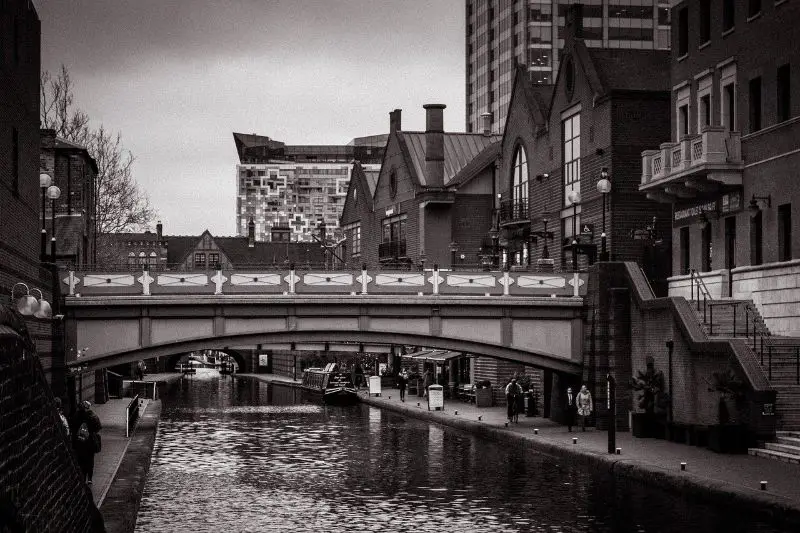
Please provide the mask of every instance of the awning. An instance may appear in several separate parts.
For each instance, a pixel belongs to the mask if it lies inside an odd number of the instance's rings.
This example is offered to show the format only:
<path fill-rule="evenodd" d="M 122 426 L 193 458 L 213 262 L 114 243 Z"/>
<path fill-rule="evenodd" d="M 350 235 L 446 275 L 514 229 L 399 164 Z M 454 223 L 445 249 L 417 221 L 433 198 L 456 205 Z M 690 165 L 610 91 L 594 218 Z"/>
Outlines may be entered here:
<path fill-rule="evenodd" d="M 462 352 L 458 352 L 446 350 L 424 350 L 402 355 L 403 358 L 409 358 L 418 361 L 439 363 L 443 363 L 455 358 L 463 356 Z"/>

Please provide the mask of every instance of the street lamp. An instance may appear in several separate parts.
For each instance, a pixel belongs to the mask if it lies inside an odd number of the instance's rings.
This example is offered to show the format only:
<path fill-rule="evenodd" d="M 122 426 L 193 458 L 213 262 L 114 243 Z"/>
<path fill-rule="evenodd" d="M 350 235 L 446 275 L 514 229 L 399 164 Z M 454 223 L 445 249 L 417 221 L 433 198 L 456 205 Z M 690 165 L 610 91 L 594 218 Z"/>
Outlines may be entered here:
<path fill-rule="evenodd" d="M 56 248 L 55 225 L 55 220 L 56 200 L 61 196 L 61 189 L 56 185 L 50 185 L 46 191 L 47 196 L 51 201 L 51 227 L 52 231 L 51 244 L 51 263 L 55 264 L 56 260 Z"/>
<path fill-rule="evenodd" d="M 12 287 L 12 301 L 17 287 L 20 286 L 25 289 L 25 294 L 19 297 L 15 304 L 17 311 L 24 316 L 33 316 L 37 318 L 42 318 L 46 319 L 52 317 L 52 311 L 50 303 L 43 298 L 43 293 L 37 288 L 29 288 L 25 283 L 19 282 Z M 40 294 L 38 299 L 29 293 L 36 291 Z"/>
<path fill-rule="evenodd" d="M 458 245 L 454 240 L 452 243 L 451 241 L 449 248 L 450 248 L 451 256 L 451 269 L 455 269 L 456 259 L 456 255 L 458 251 Z"/>
<path fill-rule="evenodd" d="M 573 206 L 572 229 L 572 255 L 573 271 L 578 271 L 577 250 L 578 241 L 577 243 L 577 206 L 581 200 L 580 193 L 573 189 L 568 193 L 567 198 Z"/>
<path fill-rule="evenodd" d="M 607 237 L 606 232 L 606 195 L 611 191 L 611 183 L 608 177 L 609 177 L 608 168 L 602 167 L 600 175 L 601 179 L 597 183 L 597 190 L 602 196 L 602 222 L 601 245 L 601 250 L 600 261 L 608 261 L 608 254 L 606 246 Z"/>
<path fill-rule="evenodd" d="M 40 185 L 42 196 L 42 204 L 41 215 L 42 219 L 41 240 L 40 261 L 44 262 L 46 259 L 47 248 L 46 240 L 47 242 L 46 219 L 46 195 L 47 189 L 52 183 L 52 179 L 50 175 L 46 173 L 40 173 L 39 180 L 40 178 Z"/>
<path fill-rule="evenodd" d="M 532 235 L 544 239 L 544 244 L 542 252 L 542 259 L 549 259 L 548 239 L 553 239 L 553 233 L 547 231 L 549 220 L 546 216 L 541 219 L 543 226 L 543 231 L 536 231 L 532 232 Z"/>

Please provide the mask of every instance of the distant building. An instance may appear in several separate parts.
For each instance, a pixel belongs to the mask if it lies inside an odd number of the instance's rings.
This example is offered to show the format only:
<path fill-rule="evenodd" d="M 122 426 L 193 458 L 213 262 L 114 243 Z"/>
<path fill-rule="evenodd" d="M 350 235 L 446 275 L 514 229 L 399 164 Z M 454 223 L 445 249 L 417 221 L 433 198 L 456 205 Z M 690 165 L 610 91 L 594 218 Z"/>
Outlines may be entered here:
<path fill-rule="evenodd" d="M 236 169 L 237 191 L 237 234 L 247 237 L 249 220 L 254 220 L 256 241 L 270 241 L 274 235 L 273 228 L 290 228 L 290 241 L 310 242 L 319 222 L 324 221 L 333 238 L 341 235 L 338 224 L 351 175 L 353 161 L 359 161 L 366 173 L 378 173 L 387 136 L 381 135 L 353 139 L 348 145 L 287 145 L 264 136 L 233 133 L 240 161 Z M 278 232 L 283 239 L 286 233 Z"/>
<path fill-rule="evenodd" d="M 563 59 L 568 9 L 575 2 L 571 0 L 466 0 L 466 115 L 467 131 L 477 131 L 483 128 L 481 114 L 492 113 L 492 132 L 502 133 L 508 110 L 516 65 L 523 64 L 533 84 L 555 85 L 555 75 Z M 669 0 L 582 0 L 582 14 L 575 20 L 583 26 L 586 47 L 599 48 L 670 49 Z"/>

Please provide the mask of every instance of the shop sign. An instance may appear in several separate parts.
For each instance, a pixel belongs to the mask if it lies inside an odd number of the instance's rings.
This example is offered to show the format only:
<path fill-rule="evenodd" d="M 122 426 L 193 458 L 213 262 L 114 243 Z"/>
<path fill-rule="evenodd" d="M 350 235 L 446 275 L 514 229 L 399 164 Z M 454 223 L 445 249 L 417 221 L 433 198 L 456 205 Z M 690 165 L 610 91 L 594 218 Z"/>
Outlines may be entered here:
<path fill-rule="evenodd" d="M 775 407 L 774 403 L 764 403 L 762 407 L 762 415 L 765 416 L 774 416 L 775 414 Z"/>
<path fill-rule="evenodd" d="M 716 215 L 729 214 L 737 212 L 742 209 L 742 195 L 741 191 L 735 191 L 721 195 L 718 199 L 710 200 L 692 205 L 680 205 L 676 204 L 673 211 L 673 226 L 681 226 L 689 224 L 695 221 L 705 213 L 712 213 Z"/>

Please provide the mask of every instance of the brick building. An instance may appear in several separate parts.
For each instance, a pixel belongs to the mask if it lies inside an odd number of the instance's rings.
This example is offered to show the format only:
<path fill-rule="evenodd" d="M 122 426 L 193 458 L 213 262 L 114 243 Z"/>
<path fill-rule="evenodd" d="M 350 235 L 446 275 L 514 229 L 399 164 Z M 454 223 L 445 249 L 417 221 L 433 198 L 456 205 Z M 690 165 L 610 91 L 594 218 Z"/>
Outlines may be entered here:
<path fill-rule="evenodd" d="M 450 267 L 451 263 L 473 265 L 479 262 L 482 240 L 492 226 L 493 174 L 499 136 L 488 133 L 452 133 L 443 131 L 443 104 L 426 105 L 426 132 L 402 131 L 401 110 L 390 112 L 390 130 L 380 171 L 376 181 L 367 175 L 359 164 L 355 167 L 340 221 L 345 231 L 344 258 L 350 265 L 422 267 Z"/>
<path fill-rule="evenodd" d="M 55 201 L 55 221 L 56 261 L 62 264 L 87 264 L 96 262 L 95 248 L 96 244 L 94 214 L 96 204 L 95 197 L 97 165 L 85 147 L 57 137 L 55 130 L 43 129 L 41 133 L 40 173 L 45 173 L 51 176 L 52 181 L 61 191 L 60 197 Z M 53 201 L 47 200 L 45 204 L 45 218 L 49 234 L 52 238 L 53 232 L 49 225 L 52 218 Z"/>
<path fill-rule="evenodd" d="M 796 2 L 745 0 L 677 1 L 672 8 L 673 54 L 671 65 L 671 134 L 643 151 L 640 191 L 672 208 L 673 276 L 669 282 L 669 295 L 693 297 L 689 273 L 697 270 L 712 298 L 729 297 L 754 301 L 772 333 L 800 335 L 800 264 L 796 261 L 800 232 L 793 231 L 799 218 L 800 192 L 795 185 L 797 168 L 800 164 L 800 86 L 796 81 L 800 75 L 800 7 Z"/>
<path fill-rule="evenodd" d="M 567 28 L 567 39 L 555 85 L 551 87 L 537 87 L 529 82 L 523 68 L 518 69 L 500 154 L 497 189 L 502 191 L 499 205 L 502 259 L 512 266 L 565 269 L 582 268 L 601 257 L 604 232 L 609 259 L 638 261 L 653 279 L 665 279 L 670 273 L 657 268 L 670 261 L 658 258 L 669 254 L 669 208 L 651 201 L 637 190 L 640 178 L 640 149 L 667 133 L 669 126 L 668 53 L 654 50 L 595 49 L 587 47 L 582 37 L 582 28 L 579 22 Z M 604 177 L 610 181 L 610 188 L 605 195 L 598 191 L 598 182 Z"/>

